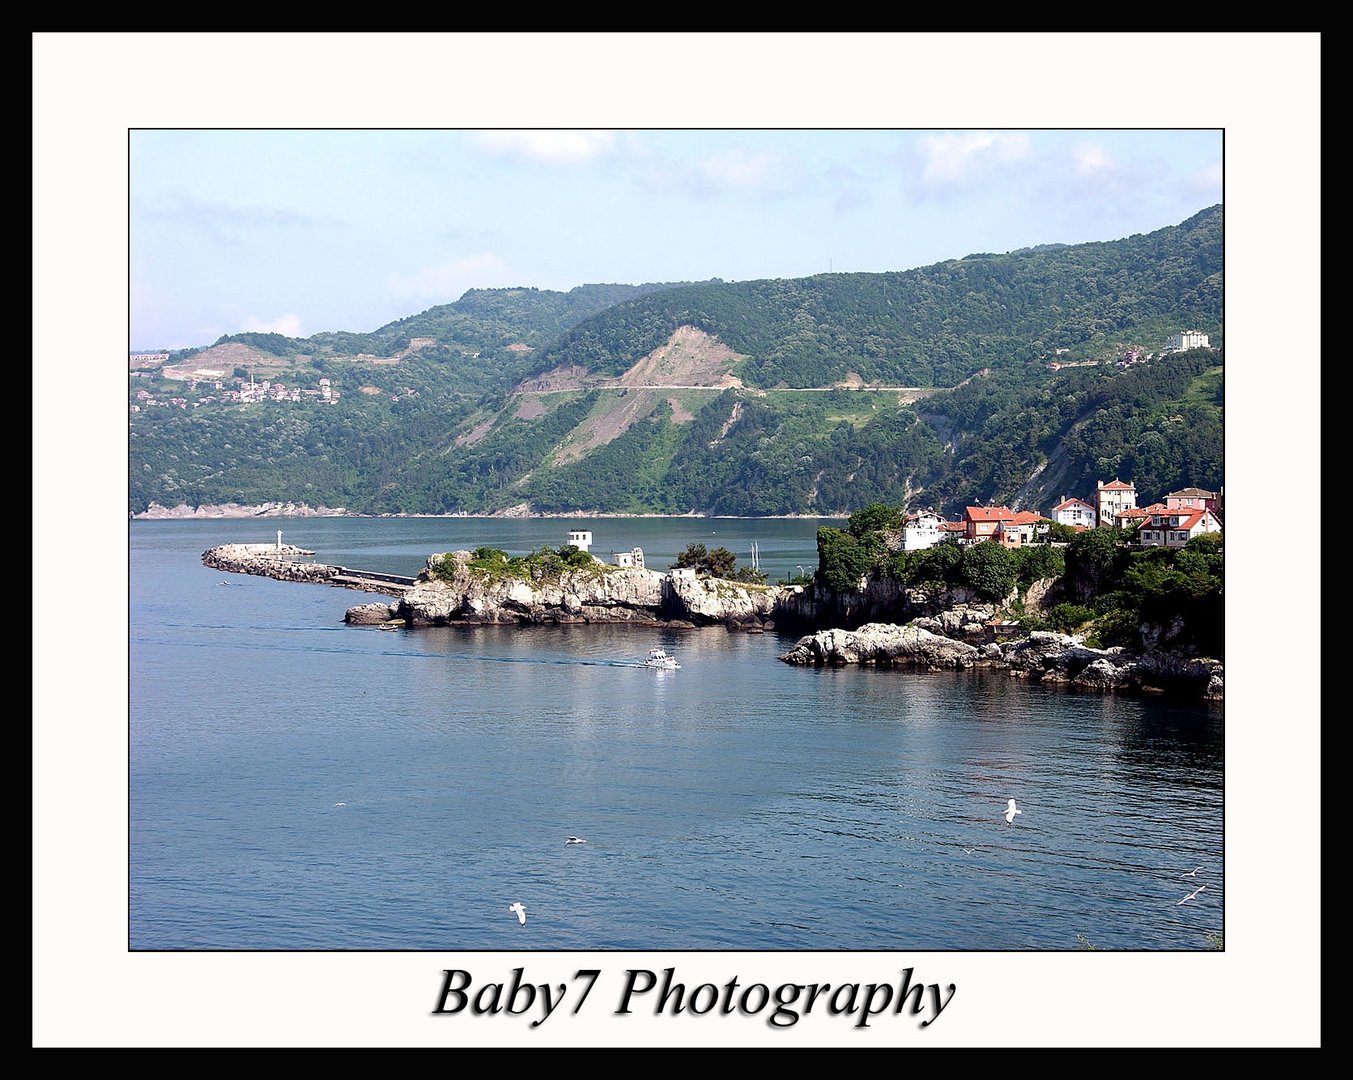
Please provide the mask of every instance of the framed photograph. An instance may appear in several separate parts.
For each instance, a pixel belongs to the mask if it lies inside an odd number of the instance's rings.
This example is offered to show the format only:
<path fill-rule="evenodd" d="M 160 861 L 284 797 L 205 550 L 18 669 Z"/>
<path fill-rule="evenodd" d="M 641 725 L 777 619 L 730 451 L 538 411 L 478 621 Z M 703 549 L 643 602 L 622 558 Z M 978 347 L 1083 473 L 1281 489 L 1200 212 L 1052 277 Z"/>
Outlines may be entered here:
<path fill-rule="evenodd" d="M 35 580 L 56 590 L 35 628 L 34 1045 L 1319 1045 L 1317 850 L 1296 839 L 1288 883 L 1267 882 L 1258 810 L 1274 803 L 1275 762 L 1294 830 L 1316 836 L 1318 698 L 1287 683 L 1252 617 L 1274 554 L 1258 512 L 1274 489 L 1317 504 L 1315 246 L 1314 34 L 1203 39 L 1192 35 L 591 35 L 35 36 Z M 1015 87 L 981 65 L 954 90 L 957 112 L 885 107 L 862 56 L 903 58 L 917 88 L 951 49 L 1028 68 Z M 658 90 L 623 108 L 583 108 L 603 68 L 613 95 L 641 55 L 695 49 L 730 81 L 683 101 Z M 399 63 L 403 78 L 368 109 L 345 87 L 318 113 L 289 57 L 299 49 Z M 456 58 L 450 85 L 467 86 L 508 57 L 533 58 L 531 87 L 470 109 L 420 94 L 426 58 Z M 128 990 L 100 1017 L 61 1012 L 61 958 L 77 955 Z M 72 665 L 53 616 L 79 602 L 73 576 L 111 613 L 93 662 Z M 1238 1021 L 1237 988 L 1260 973 L 1296 989 L 1300 1006 L 1267 1032 Z M 76 294 L 100 345 L 74 365 L 41 355 Z M 1096 80 L 1089 110 L 1072 107 L 1067 57 L 1100 56 L 1133 90 Z M 57 492 L 90 503 L 104 558 L 58 525 Z M 816 58 L 848 84 L 809 107 L 785 76 Z M 115 71 L 114 94 L 65 137 L 83 87 Z M 227 95 L 205 72 L 245 63 L 275 76 Z M 1262 40 L 1285 81 L 1254 89 L 1239 77 Z M 1290 100 L 1282 170 L 1263 152 L 1277 95 Z M 589 71 L 543 102 L 562 45 Z M 1298 605 L 1319 595 L 1316 558 L 1292 561 Z M 756 77 L 784 82 L 786 112 L 755 107 Z M 1142 988 L 1184 982 L 1206 992 L 1154 1000 Z M 94 254 L 73 267 L 64 243 L 78 230 Z M 1206 86 L 1235 89 L 1223 109 L 1198 98 Z M 1020 108 L 990 108 L 996 86 Z"/>

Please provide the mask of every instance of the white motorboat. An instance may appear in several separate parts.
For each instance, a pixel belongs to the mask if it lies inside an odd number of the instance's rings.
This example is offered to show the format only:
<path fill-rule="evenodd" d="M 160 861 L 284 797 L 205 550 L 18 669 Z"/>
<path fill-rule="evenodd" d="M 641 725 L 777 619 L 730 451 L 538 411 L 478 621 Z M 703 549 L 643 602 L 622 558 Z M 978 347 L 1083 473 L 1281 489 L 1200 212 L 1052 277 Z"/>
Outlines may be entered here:
<path fill-rule="evenodd" d="M 675 658 L 666 653 L 662 648 L 652 648 L 645 663 L 645 667 L 667 670 L 679 669 L 680 665 Z"/>

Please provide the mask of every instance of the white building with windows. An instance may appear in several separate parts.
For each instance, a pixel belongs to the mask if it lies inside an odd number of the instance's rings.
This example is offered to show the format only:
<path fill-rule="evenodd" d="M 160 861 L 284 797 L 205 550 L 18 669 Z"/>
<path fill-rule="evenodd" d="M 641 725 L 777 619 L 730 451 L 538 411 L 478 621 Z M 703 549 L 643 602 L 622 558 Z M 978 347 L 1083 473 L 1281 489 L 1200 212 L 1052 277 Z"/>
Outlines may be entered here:
<path fill-rule="evenodd" d="M 907 515 L 904 521 L 903 534 L 903 550 L 918 550 L 932 547 L 944 540 L 948 534 L 941 529 L 942 519 L 933 511 L 927 510 Z"/>
<path fill-rule="evenodd" d="M 1096 500 L 1097 512 L 1097 525 L 1103 527 L 1115 527 L 1115 515 L 1126 510 L 1135 509 L 1137 496 L 1135 485 L 1115 478 L 1112 482 L 1097 482 Z"/>
<path fill-rule="evenodd" d="M 1170 352 L 1175 352 L 1198 348 L 1209 348 L 1209 336 L 1195 330 L 1184 330 L 1169 337 L 1166 342 L 1165 351 Z"/>
<path fill-rule="evenodd" d="M 615 565 L 641 569 L 645 569 L 644 554 L 641 548 L 636 547 L 627 552 L 612 552 L 613 561 Z"/>
<path fill-rule="evenodd" d="M 1138 533 L 1139 542 L 1142 546 L 1183 547 L 1195 536 L 1223 531 L 1221 523 L 1210 510 L 1180 509 L 1155 514 L 1142 525 Z"/>
<path fill-rule="evenodd" d="M 574 546 L 584 552 L 588 552 L 593 541 L 593 533 L 589 530 L 569 530 L 567 544 Z"/>
<path fill-rule="evenodd" d="M 1051 513 L 1052 520 L 1059 524 L 1070 526 L 1094 527 L 1096 522 L 1096 508 L 1091 504 L 1081 499 L 1064 497 L 1062 501 L 1052 508 Z"/>

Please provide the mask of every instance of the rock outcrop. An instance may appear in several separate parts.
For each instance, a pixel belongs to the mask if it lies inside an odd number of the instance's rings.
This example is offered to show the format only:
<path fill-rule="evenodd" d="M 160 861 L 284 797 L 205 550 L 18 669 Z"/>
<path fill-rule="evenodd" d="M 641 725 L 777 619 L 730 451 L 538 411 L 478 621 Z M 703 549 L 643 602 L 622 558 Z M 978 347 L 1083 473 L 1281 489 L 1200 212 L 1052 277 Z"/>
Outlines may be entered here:
<path fill-rule="evenodd" d="M 1007 668 L 1010 675 L 1050 685 L 1062 684 L 1079 689 L 1096 691 L 1161 692 L 1221 701 L 1224 687 L 1222 662 L 1207 658 L 1183 658 L 1161 653 L 1130 656 L 1122 648 L 1096 649 L 1085 646 L 1080 638 L 1052 632 L 1033 632 L 1028 637 L 1006 643 L 987 642 L 978 646 L 938 632 L 947 626 L 966 636 L 972 636 L 965 616 L 953 618 L 918 618 L 907 625 L 867 624 L 855 630 L 831 629 L 805 636 L 779 658 L 790 664 L 844 665 L 853 663 L 887 665 L 902 662 L 938 668 L 966 668 L 980 665 Z"/>
<path fill-rule="evenodd" d="M 915 625 L 867 624 L 855 630 L 827 630 L 801 638 L 790 651 L 780 656 L 781 661 L 794 664 L 844 665 L 855 663 L 871 663 L 883 666 L 899 663 L 909 663 L 938 668 L 967 668 L 982 660 L 981 650 L 972 645 L 930 632 Z"/>
<path fill-rule="evenodd" d="M 388 623 L 398 618 L 398 603 L 369 603 L 351 607 L 346 611 L 344 622 L 353 625 L 376 625 Z"/>
<path fill-rule="evenodd" d="M 431 556 L 413 587 L 399 600 L 397 615 L 411 625 L 571 623 L 611 622 L 699 626 L 717 624 L 760 626 L 771 617 L 782 589 L 713 579 L 677 579 L 658 571 L 599 563 L 591 567 L 564 570 L 555 578 L 526 578 L 488 574 L 472 566 L 470 551 Z"/>

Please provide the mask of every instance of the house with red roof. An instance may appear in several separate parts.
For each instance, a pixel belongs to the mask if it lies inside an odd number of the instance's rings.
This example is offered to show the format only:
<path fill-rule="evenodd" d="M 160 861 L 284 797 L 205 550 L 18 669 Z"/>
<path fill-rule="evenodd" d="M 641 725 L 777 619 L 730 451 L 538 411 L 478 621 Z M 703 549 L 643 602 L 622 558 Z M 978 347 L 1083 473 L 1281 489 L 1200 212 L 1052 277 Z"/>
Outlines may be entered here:
<path fill-rule="evenodd" d="M 1053 507 L 1051 513 L 1052 520 L 1057 523 L 1069 526 L 1093 527 L 1096 522 L 1096 510 L 1094 506 L 1086 501 L 1075 498 L 1068 498 L 1064 496 L 1061 502 Z"/>
<path fill-rule="evenodd" d="M 1135 486 L 1130 482 L 1124 482 L 1116 478 L 1108 483 L 1098 482 L 1096 494 L 1096 524 L 1101 527 L 1114 527 L 1116 513 L 1136 508 L 1137 496 Z"/>
<path fill-rule="evenodd" d="M 1165 499 L 1165 504 L 1170 510 L 1189 509 L 1206 509 L 1211 511 L 1215 514 L 1219 513 L 1219 498 L 1218 493 L 1195 487 L 1187 487 L 1182 489 L 1168 493 Z"/>
<path fill-rule="evenodd" d="M 976 542 L 995 538 L 1002 523 L 1014 518 L 1014 512 L 1006 507 L 990 507 L 970 506 L 965 508 L 963 519 L 965 527 L 964 537 L 969 542 Z"/>
<path fill-rule="evenodd" d="M 998 525 L 996 537 L 1005 547 L 1023 547 L 1037 542 L 1037 526 L 1043 519 L 1036 513 L 1028 511 L 1016 511 L 1010 519 L 1001 521 Z"/>
<path fill-rule="evenodd" d="M 1121 511 L 1115 515 L 1115 526 L 1120 529 L 1136 529 L 1155 514 L 1167 512 L 1168 508 L 1164 503 L 1155 503 L 1147 507 L 1140 507 Z"/>
<path fill-rule="evenodd" d="M 1221 533 L 1222 527 L 1220 520 L 1208 509 L 1181 508 L 1155 513 L 1138 530 L 1138 541 L 1141 546 L 1183 547 L 1195 536 L 1211 533 Z"/>

